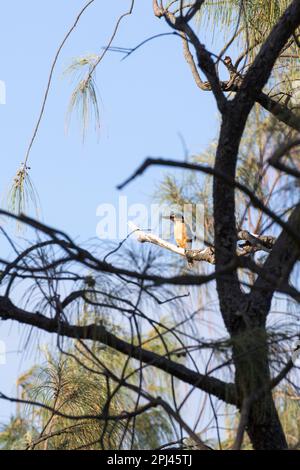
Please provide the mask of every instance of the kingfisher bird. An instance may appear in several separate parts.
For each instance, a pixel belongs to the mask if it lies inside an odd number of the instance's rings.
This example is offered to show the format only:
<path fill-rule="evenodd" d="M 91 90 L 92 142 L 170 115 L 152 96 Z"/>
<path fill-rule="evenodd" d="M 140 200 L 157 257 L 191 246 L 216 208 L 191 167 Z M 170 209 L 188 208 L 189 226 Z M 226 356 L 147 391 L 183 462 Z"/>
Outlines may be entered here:
<path fill-rule="evenodd" d="M 182 215 L 176 215 L 172 213 L 171 212 L 170 219 L 174 224 L 174 237 L 178 247 L 185 249 L 191 249 L 191 245 L 193 240 L 193 235 L 189 226 L 185 221 L 184 216 Z"/>
<path fill-rule="evenodd" d="M 192 243 L 194 238 L 192 231 L 190 227 L 186 222 L 183 215 L 178 215 L 171 213 L 169 217 L 164 217 L 171 220 L 174 224 L 174 236 L 177 246 L 185 250 L 192 249 Z M 191 268 L 193 264 L 192 260 L 189 260 L 188 263 Z"/>

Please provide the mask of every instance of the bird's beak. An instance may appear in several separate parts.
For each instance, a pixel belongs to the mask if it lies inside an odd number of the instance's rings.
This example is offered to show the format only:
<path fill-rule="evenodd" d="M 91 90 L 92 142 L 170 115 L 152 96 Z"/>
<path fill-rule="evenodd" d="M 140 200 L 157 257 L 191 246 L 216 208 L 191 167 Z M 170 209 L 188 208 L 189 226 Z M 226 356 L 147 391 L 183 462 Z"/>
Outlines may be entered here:
<path fill-rule="evenodd" d="M 171 218 L 171 216 L 162 216 L 163 220 L 164 219 L 170 220 Z"/>

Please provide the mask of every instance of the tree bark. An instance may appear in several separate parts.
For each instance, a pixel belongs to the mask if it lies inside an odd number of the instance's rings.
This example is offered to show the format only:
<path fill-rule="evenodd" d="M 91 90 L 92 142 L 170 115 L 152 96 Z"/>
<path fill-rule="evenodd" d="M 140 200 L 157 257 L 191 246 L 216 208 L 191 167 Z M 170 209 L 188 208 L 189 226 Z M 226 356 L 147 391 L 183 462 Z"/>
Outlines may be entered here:
<path fill-rule="evenodd" d="M 222 316 L 226 327 L 233 341 L 233 359 L 235 367 L 237 394 L 240 410 L 244 400 L 261 389 L 267 390 L 250 405 L 248 424 L 246 429 L 254 449 L 287 449 L 287 442 L 275 406 L 269 386 L 271 382 L 265 321 L 270 310 L 272 296 L 267 296 L 265 300 L 259 294 L 259 302 L 255 306 L 255 292 L 252 296 L 242 293 L 237 272 L 234 270 L 226 276 L 217 277 L 217 288 Z M 230 188 L 226 187 L 220 178 L 214 178 L 214 219 L 216 264 L 218 270 L 234 258 L 235 254 L 237 239 L 235 213 L 235 194 L 234 187 Z M 231 178 L 235 178 L 237 158 L 240 142 L 249 112 L 251 108 L 246 102 L 240 107 L 238 103 L 230 102 L 226 112 L 223 117 L 221 130 L 216 157 L 215 170 L 227 175 Z"/>
<path fill-rule="evenodd" d="M 269 388 L 271 381 L 268 356 L 267 336 L 264 324 L 261 327 L 245 328 L 233 337 L 233 356 L 236 373 L 235 382 L 236 382 L 238 398 L 240 402 L 239 409 L 244 399 L 254 394 L 259 390 L 266 389 L 250 405 L 248 421 L 246 428 L 249 437 L 253 446 L 254 450 L 270 450 L 287 449 L 287 444 L 274 402 L 271 389 Z"/>

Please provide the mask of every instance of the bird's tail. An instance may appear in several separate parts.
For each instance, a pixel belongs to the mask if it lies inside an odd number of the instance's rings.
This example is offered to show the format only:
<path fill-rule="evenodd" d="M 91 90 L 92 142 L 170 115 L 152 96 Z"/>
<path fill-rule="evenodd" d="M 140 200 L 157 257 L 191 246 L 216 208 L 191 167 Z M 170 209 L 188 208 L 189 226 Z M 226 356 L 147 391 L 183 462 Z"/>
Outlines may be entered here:
<path fill-rule="evenodd" d="M 186 256 L 187 262 L 187 264 L 190 269 L 193 268 L 194 264 L 193 258 L 192 260 L 190 257 Z M 192 239 L 187 241 L 190 243 L 192 243 L 193 240 Z M 187 252 L 187 249 L 185 249 L 185 252 Z M 186 254 L 187 256 L 187 253 Z"/>

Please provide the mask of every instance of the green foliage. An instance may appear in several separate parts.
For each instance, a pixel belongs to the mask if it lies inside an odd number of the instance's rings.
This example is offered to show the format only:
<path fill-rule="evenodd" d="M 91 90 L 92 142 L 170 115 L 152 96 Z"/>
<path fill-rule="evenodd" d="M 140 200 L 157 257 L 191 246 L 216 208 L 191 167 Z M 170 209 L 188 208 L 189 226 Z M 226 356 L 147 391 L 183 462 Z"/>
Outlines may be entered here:
<path fill-rule="evenodd" d="M 82 124 L 82 136 L 84 141 L 90 121 L 94 122 L 96 130 L 100 128 L 100 115 L 96 85 L 94 77 L 94 68 L 96 61 L 97 63 L 98 56 L 92 55 L 84 57 L 76 58 L 66 70 L 64 74 L 78 74 L 80 78 L 71 96 L 67 114 L 67 125 L 69 124 L 72 114 L 76 109 Z"/>
<path fill-rule="evenodd" d="M 280 419 L 288 442 L 289 444 L 289 448 L 295 450 L 300 450 L 300 397 L 296 395 L 292 387 L 288 385 L 285 389 L 278 391 L 275 395 L 275 399 L 278 405 Z"/>
<path fill-rule="evenodd" d="M 171 425 L 169 420 L 166 414 L 160 409 L 154 409 L 149 412 L 137 417 L 135 425 L 135 434 L 136 446 L 138 449 L 142 449 L 149 450 L 158 448 L 162 443 L 170 442 L 172 438 L 173 434 Z"/>
<path fill-rule="evenodd" d="M 76 416 L 91 415 L 96 416 L 102 413 L 106 398 L 105 378 L 97 374 L 88 373 L 85 367 L 79 364 L 71 357 L 60 357 L 56 358 L 47 353 L 47 364 L 35 367 L 27 374 L 19 379 L 19 386 L 22 390 L 22 399 L 41 403 L 63 414 Z M 79 419 L 75 421 L 57 415 L 45 408 L 26 406 L 23 410 L 23 423 L 27 420 L 28 429 L 26 431 L 28 447 L 32 449 L 75 449 L 83 447 L 92 449 L 99 447 L 99 443 L 94 444 L 95 438 L 100 437 L 103 430 L 103 422 L 96 419 Z M 112 423 L 109 423 L 107 428 L 109 439 L 105 435 L 103 445 L 117 445 L 120 430 L 118 427 L 112 428 Z M 121 409 L 119 401 L 117 397 L 110 404 L 112 414 L 119 414 Z"/>
<path fill-rule="evenodd" d="M 213 37 L 220 39 L 221 34 L 224 38 L 225 44 L 234 39 L 231 45 L 234 57 L 238 49 L 239 70 L 244 72 L 254 59 L 263 43 L 266 39 L 274 26 L 289 5 L 291 0 L 213 0 L 204 3 L 198 16 L 198 22 L 199 26 L 204 26 L 210 33 L 213 32 Z M 272 94 L 278 97 L 277 93 L 281 93 L 285 96 L 293 96 L 295 92 L 299 87 L 298 82 L 300 78 L 299 69 L 299 37 L 300 31 L 299 29 L 294 33 L 294 38 L 289 41 L 278 59 L 276 65 L 273 70 L 269 84 L 271 88 Z M 298 40 L 294 39 L 298 36 Z"/>
<path fill-rule="evenodd" d="M 36 191 L 29 175 L 30 168 L 22 163 L 16 174 L 14 178 L 7 197 L 8 199 L 8 209 L 12 212 L 18 215 L 22 213 L 26 213 L 32 205 L 38 217 L 39 208 L 38 197 Z"/>
<path fill-rule="evenodd" d="M 136 370 L 136 361 L 132 360 L 124 367 L 127 361 L 125 356 L 108 347 L 94 343 L 91 349 L 92 355 L 88 353 L 79 341 L 65 353 L 55 357 L 45 349 L 46 363 L 32 368 L 18 379 L 19 397 L 27 402 L 39 402 L 49 408 L 27 405 L 18 405 L 16 414 L 7 425 L 3 426 L 0 435 L 0 449 L 22 449 L 41 450 L 52 449 L 61 450 L 88 449 L 93 450 L 127 448 L 133 443 L 134 448 L 149 449 L 158 447 L 163 443 L 172 440 L 173 428 L 167 415 L 160 409 L 151 409 L 131 421 L 123 420 L 118 421 L 98 419 L 96 417 L 107 412 L 111 416 L 119 416 L 125 411 L 135 411 L 136 395 L 125 387 L 117 387 L 117 382 L 107 380 L 106 370 L 110 370 L 119 377 L 125 369 L 129 384 L 138 385 L 139 374 Z M 166 374 L 156 372 L 155 378 L 151 367 L 144 372 L 144 388 L 154 396 L 171 396 Z M 150 332 L 143 338 L 144 347 L 160 353 L 173 350 L 175 345 L 166 329 Z M 77 416 L 76 420 L 55 414 L 53 410 L 68 416 Z M 139 407 L 143 405 L 143 399 L 140 399 Z M 95 415 L 95 420 L 86 417 Z M 99 357 L 99 364 L 95 358 Z M 83 315 L 87 318 L 88 314 Z"/>
<path fill-rule="evenodd" d="M 28 421 L 18 416 L 13 416 L 8 423 L 0 427 L 0 450 L 20 450 L 25 448 L 28 444 L 28 435 L 30 436 L 34 434 L 35 430 L 30 428 Z"/>
<path fill-rule="evenodd" d="M 290 0 L 212 0 L 205 3 L 201 9 L 201 13 L 198 17 L 199 22 L 203 22 L 208 26 L 213 25 L 218 28 L 218 32 L 223 32 L 228 35 L 235 29 L 238 19 L 239 21 L 243 40 L 247 40 L 251 44 L 263 41 L 274 25 L 290 3 Z"/>

